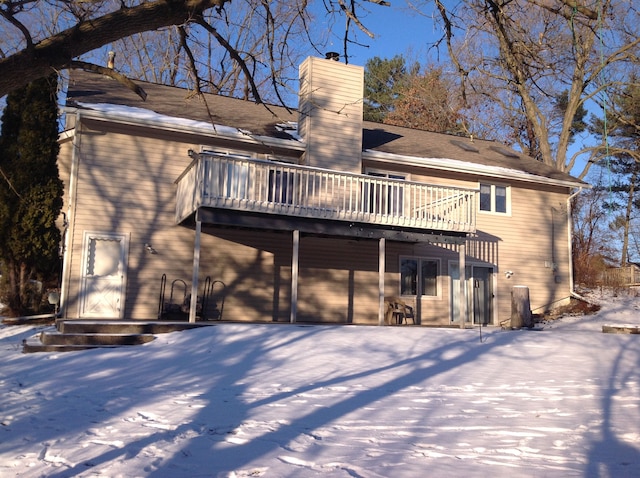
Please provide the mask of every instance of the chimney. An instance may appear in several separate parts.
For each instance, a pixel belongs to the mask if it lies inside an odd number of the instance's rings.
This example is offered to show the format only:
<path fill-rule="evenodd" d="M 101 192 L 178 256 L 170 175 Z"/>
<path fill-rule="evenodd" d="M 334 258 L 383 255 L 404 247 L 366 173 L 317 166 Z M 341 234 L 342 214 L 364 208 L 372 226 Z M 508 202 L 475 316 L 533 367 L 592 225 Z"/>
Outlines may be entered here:
<path fill-rule="evenodd" d="M 300 82 L 298 131 L 306 144 L 304 165 L 357 173 L 362 171 L 361 161 L 362 145 L 364 74 L 363 67 L 341 63 L 335 55 L 327 54 L 327 58 L 308 57 L 299 67 Z"/>
<path fill-rule="evenodd" d="M 332 52 L 328 52 L 325 54 L 325 58 L 328 59 L 336 61 L 339 61 L 339 57 L 340 57 L 339 53 L 331 51 Z"/>

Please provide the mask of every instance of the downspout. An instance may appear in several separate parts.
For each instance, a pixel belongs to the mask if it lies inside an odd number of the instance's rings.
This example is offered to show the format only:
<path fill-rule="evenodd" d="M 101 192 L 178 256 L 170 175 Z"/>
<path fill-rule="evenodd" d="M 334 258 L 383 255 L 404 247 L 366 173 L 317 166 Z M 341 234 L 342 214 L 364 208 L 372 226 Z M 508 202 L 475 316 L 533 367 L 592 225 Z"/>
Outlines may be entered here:
<path fill-rule="evenodd" d="M 60 296 L 60 303 L 58 313 L 58 317 L 67 317 L 67 305 L 68 291 L 70 280 L 70 271 L 71 253 L 70 246 L 75 230 L 75 206 L 77 182 L 78 160 L 78 154 L 80 138 L 79 132 L 81 128 L 81 113 L 78 109 L 75 113 L 76 119 L 73 131 L 71 162 L 69 176 L 68 199 L 67 213 L 66 215 L 67 225 L 64 243 L 62 273 Z"/>
<path fill-rule="evenodd" d="M 569 262 L 569 275 L 570 295 L 577 298 L 582 299 L 574 290 L 574 281 L 573 260 L 572 237 L 572 230 L 573 226 L 571 202 L 576 196 L 582 192 L 583 187 L 579 187 L 577 191 L 569 196 L 567 199 L 567 220 L 568 240 Z"/>

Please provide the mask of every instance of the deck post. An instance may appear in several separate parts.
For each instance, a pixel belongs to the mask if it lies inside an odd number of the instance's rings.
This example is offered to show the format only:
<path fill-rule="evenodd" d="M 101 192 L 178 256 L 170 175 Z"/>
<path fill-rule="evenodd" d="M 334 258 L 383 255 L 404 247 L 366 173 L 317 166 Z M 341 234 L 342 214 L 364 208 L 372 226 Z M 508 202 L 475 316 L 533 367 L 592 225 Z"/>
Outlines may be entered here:
<path fill-rule="evenodd" d="M 379 241 L 379 315 L 378 319 L 379 325 L 384 325 L 385 312 L 384 289 L 385 282 L 384 278 L 385 274 L 386 252 L 386 241 L 383 236 Z"/>
<path fill-rule="evenodd" d="M 468 289 L 466 286 L 466 266 L 465 262 L 466 256 L 466 251 L 465 242 L 462 242 L 459 246 L 459 272 L 460 288 L 458 292 L 460 300 L 459 299 L 460 328 L 464 329 L 467 315 L 467 297 Z"/>
<path fill-rule="evenodd" d="M 200 252 L 201 228 L 201 222 L 196 216 L 195 235 L 194 245 L 193 268 L 191 295 L 189 317 L 189 323 L 196 323 L 197 300 L 198 294 L 198 280 L 199 274 Z"/>
<path fill-rule="evenodd" d="M 299 254 L 300 230 L 294 230 L 293 233 L 291 279 L 291 303 L 290 322 L 295 324 L 297 317 L 297 307 L 298 285 L 298 276 Z"/>

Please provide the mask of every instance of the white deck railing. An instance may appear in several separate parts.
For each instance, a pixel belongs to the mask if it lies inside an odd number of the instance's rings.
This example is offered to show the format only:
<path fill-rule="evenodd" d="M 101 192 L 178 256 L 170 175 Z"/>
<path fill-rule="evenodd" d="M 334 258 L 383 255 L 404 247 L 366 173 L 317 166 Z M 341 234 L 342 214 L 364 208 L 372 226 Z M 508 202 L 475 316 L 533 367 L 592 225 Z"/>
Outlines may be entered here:
<path fill-rule="evenodd" d="M 177 180 L 177 197 L 176 220 L 178 224 L 200 207 L 207 207 L 309 218 L 346 221 L 444 231 L 474 232 L 476 224 L 476 204 L 477 190 L 457 187 L 447 187 L 359 174 L 345 173 L 277 162 L 236 158 L 227 156 L 201 154 Z"/>

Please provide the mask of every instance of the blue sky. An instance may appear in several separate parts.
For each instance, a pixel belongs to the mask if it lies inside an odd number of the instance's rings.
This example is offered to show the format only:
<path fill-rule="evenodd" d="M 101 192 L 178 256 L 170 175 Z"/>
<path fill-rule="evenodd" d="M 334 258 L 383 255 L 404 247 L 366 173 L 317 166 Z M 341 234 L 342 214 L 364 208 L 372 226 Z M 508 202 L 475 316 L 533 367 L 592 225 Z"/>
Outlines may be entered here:
<path fill-rule="evenodd" d="M 376 36 L 373 40 L 360 31 L 357 35 L 357 41 L 368 46 L 350 45 L 349 50 L 349 63 L 364 66 L 367 60 L 375 56 L 383 58 L 390 58 L 398 54 L 403 54 L 406 58 L 424 63 L 428 49 L 428 44 L 439 38 L 441 33 L 437 31 L 433 19 L 428 16 L 420 15 L 408 7 L 405 0 L 392 0 L 391 7 L 384 7 L 370 3 L 366 4 L 368 11 L 360 11 L 361 22 Z M 342 51 L 342 39 L 336 37 L 332 47 L 337 51 Z M 334 25 L 334 30 L 339 32 L 341 25 Z"/>

